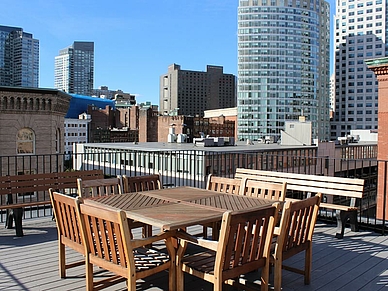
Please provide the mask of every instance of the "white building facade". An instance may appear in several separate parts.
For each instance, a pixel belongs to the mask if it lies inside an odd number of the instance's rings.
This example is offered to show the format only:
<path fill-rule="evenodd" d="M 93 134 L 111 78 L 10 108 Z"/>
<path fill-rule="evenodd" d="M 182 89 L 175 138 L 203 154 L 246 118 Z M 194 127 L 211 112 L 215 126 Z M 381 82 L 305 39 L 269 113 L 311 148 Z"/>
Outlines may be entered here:
<path fill-rule="evenodd" d="M 280 133 L 284 128 L 285 121 L 298 120 L 300 115 L 305 115 L 307 120 L 312 122 L 312 137 L 327 140 L 330 136 L 329 120 L 330 36 L 330 11 L 328 2 L 321 0 L 302 1 L 288 0 L 240 0 L 238 11 L 238 85 L 237 89 L 238 113 L 238 140 L 257 140 L 266 136 L 273 136 L 276 140 L 280 137 Z"/>
<path fill-rule="evenodd" d="M 386 56 L 386 31 L 387 27 L 386 20 L 386 1 L 378 0 L 362 0 L 356 1 L 338 1 L 337 4 L 335 20 L 335 72 L 336 76 L 335 83 L 335 113 L 333 121 L 331 124 L 331 138 L 332 140 L 349 135 L 351 130 L 373 130 L 377 129 L 378 121 L 378 87 L 376 78 L 373 72 L 366 67 L 365 60 L 369 59 L 378 58 Z"/>
<path fill-rule="evenodd" d="M 73 152 L 73 148 L 76 144 L 81 143 L 87 143 L 88 141 L 89 124 L 91 121 L 91 116 L 85 113 L 79 115 L 79 119 L 75 119 L 65 118 L 64 134 L 64 138 L 65 148 L 64 146 L 66 156 L 69 157 Z"/>

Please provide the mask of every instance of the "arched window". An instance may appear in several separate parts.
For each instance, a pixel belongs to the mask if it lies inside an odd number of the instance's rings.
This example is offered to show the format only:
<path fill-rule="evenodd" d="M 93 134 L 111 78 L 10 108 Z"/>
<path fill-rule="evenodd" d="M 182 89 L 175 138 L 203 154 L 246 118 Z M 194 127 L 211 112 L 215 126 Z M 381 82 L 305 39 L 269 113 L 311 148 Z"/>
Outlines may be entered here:
<path fill-rule="evenodd" d="M 34 154 L 35 152 L 35 134 L 32 129 L 28 128 L 23 128 L 18 131 L 16 139 L 16 144 L 17 154 L 23 155 L 30 154 Z"/>

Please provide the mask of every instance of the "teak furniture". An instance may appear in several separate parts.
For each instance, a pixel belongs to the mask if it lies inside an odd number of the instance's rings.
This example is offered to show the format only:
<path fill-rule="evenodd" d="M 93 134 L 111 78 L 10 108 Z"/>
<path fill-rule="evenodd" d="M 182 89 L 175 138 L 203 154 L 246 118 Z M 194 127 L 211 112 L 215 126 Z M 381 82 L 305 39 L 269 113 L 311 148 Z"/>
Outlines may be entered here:
<path fill-rule="evenodd" d="M 61 278 L 66 278 L 66 269 L 67 269 L 81 265 L 85 263 L 84 259 L 78 261 L 70 264 L 66 264 L 65 251 L 66 245 L 84 256 L 85 251 L 81 236 L 81 230 L 77 215 L 77 208 L 79 203 L 82 203 L 82 198 L 79 197 L 75 198 L 56 192 L 55 193 L 51 187 L 49 190 L 57 227 L 58 235 L 59 270 Z"/>
<path fill-rule="evenodd" d="M 241 180 L 235 179 L 222 177 L 214 176 L 211 173 L 207 178 L 207 184 L 206 189 L 214 191 L 232 194 L 240 194 Z"/>
<path fill-rule="evenodd" d="M 285 201 L 287 186 L 287 182 L 279 183 L 272 183 L 260 181 L 256 181 L 248 179 L 243 179 L 243 181 L 240 192 L 240 195 L 243 195 L 252 197 L 256 197 L 278 201 Z"/>
<path fill-rule="evenodd" d="M 78 194 L 79 196 L 85 198 L 104 196 L 116 194 L 123 194 L 122 187 L 122 179 L 120 175 L 116 176 L 118 177 L 104 179 L 82 180 L 82 178 L 77 178 Z"/>
<path fill-rule="evenodd" d="M 185 272 L 215 284 L 213 290 L 223 290 L 223 283 L 228 283 L 233 285 L 238 284 L 238 276 L 245 274 L 262 268 L 261 279 L 261 291 L 268 291 L 270 249 L 274 226 L 278 209 L 278 203 L 277 206 L 269 206 L 257 210 L 248 210 L 233 212 L 225 212 L 222 218 L 221 229 L 218 241 L 212 241 L 189 236 L 179 236 L 181 247 L 178 251 L 177 256 L 177 282 L 178 290 L 183 290 L 183 283 L 184 277 L 183 272 Z M 200 251 L 185 256 L 185 250 L 188 243 L 197 245 L 202 247 Z"/>
<path fill-rule="evenodd" d="M 23 208 L 32 207 L 44 207 L 51 204 L 50 198 L 48 192 L 49 188 L 53 188 L 56 192 L 65 192 L 66 190 L 78 188 L 76 178 L 81 178 L 85 180 L 103 178 L 104 176 L 102 170 L 88 170 L 84 171 L 78 171 L 51 173 L 8 176 L 0 177 L 1 186 L 0 189 L 0 210 L 8 210 L 6 224 L 8 228 L 13 228 L 13 220 L 15 220 L 16 236 L 23 236 L 22 222 L 23 212 Z"/>
<path fill-rule="evenodd" d="M 149 191 L 107 196 L 84 200 L 84 204 L 92 204 L 112 207 L 123 210 L 127 213 L 129 217 L 137 221 L 152 225 L 164 230 L 174 230 L 194 225 L 201 225 L 210 222 L 221 221 L 223 213 L 227 210 L 236 211 L 248 209 L 253 209 L 274 204 L 274 201 L 270 200 L 217 192 L 208 190 L 191 187 L 178 187 Z"/>
<path fill-rule="evenodd" d="M 312 264 L 312 238 L 320 204 L 321 194 L 317 194 L 316 196 L 299 201 L 287 201 L 282 211 L 282 215 L 279 228 L 275 228 L 275 235 L 277 235 L 273 256 L 271 258 L 271 263 L 274 264 L 274 283 L 275 291 L 281 291 L 282 268 L 294 272 L 304 275 L 304 284 L 310 284 Z M 283 261 L 303 251 L 305 252 L 305 259 L 303 270 L 284 265 Z"/>
<path fill-rule="evenodd" d="M 85 246 L 86 280 L 86 290 L 92 290 L 99 289 L 103 286 L 108 286 L 122 281 L 123 277 L 127 282 L 127 286 L 128 290 L 136 291 L 136 280 L 155 274 L 164 270 L 169 270 L 169 290 L 176 290 L 175 285 L 175 250 L 172 243 L 172 237 L 176 232 L 166 232 L 144 239 L 133 239 L 126 215 L 124 211 L 114 210 L 109 207 L 99 208 L 94 205 L 80 204 L 78 210 L 78 214 L 81 226 L 83 242 Z M 93 278 L 93 267 L 94 265 L 116 274 L 110 277 L 95 282 Z M 159 240 L 165 240 L 167 249 L 169 254 L 163 253 L 155 249 L 150 249 L 143 247 Z"/>
<path fill-rule="evenodd" d="M 129 177 L 123 174 L 123 189 L 125 193 L 141 192 L 144 191 L 157 190 L 162 188 L 161 180 L 159 174 L 153 174 L 151 175 L 145 175 L 141 176 Z M 143 224 L 143 237 L 147 237 L 152 235 L 152 225 Z"/>
<path fill-rule="evenodd" d="M 129 177 L 125 175 L 123 175 L 123 179 L 124 193 L 138 192 L 142 191 L 146 191 L 159 189 L 163 188 L 160 180 L 160 176 L 157 174 L 152 174 L 154 175 L 149 175 L 139 176 Z"/>
<path fill-rule="evenodd" d="M 287 190 L 301 192 L 305 197 L 309 197 L 313 194 L 320 193 L 324 196 L 335 197 L 340 197 L 347 201 L 341 205 L 334 201 L 331 203 L 321 203 L 319 207 L 337 212 L 336 213 L 337 223 L 337 229 L 336 238 L 343 238 L 345 225 L 348 219 L 350 220 L 351 230 L 354 231 L 358 231 L 357 211 L 356 200 L 363 198 L 364 184 L 365 180 L 361 179 L 312 175 L 303 174 L 279 172 L 238 168 L 235 175 L 235 179 L 244 179 L 277 183 L 287 182 Z"/>

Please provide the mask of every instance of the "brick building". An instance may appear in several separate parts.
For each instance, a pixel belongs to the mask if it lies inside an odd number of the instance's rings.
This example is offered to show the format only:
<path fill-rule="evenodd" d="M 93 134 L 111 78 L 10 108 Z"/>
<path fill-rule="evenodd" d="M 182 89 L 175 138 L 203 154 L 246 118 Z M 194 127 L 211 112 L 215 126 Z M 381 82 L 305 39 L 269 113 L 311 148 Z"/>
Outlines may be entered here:
<path fill-rule="evenodd" d="M 25 88 L 19 87 L 0 87 L 0 150 L 1 156 L 19 156 L 64 153 L 64 118 L 68 110 L 71 96 L 58 90 L 52 89 Z M 17 165 L 14 160 L 11 166 L 13 169 L 9 173 L 16 174 L 42 172 L 36 167 L 49 167 L 50 163 L 42 163 L 38 164 L 32 161 L 30 165 L 27 161 Z"/>
<path fill-rule="evenodd" d="M 388 161 L 388 57 L 383 58 L 366 61 L 368 68 L 372 70 L 377 77 L 378 83 L 378 147 L 377 160 Z M 384 213 L 388 211 L 388 204 L 383 205 L 385 201 L 384 196 L 386 196 L 385 189 L 387 189 L 387 174 L 386 163 L 379 163 L 378 171 L 377 208 L 377 218 L 381 219 Z"/>

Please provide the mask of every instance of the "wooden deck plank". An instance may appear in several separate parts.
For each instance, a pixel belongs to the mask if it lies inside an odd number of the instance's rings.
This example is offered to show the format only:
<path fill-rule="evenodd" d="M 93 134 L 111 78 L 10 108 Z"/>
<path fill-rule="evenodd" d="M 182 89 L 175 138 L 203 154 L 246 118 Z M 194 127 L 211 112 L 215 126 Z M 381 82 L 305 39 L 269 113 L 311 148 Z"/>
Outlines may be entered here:
<path fill-rule="evenodd" d="M 343 240 L 334 239 L 335 226 L 318 222 L 314 236 L 312 284 L 308 286 L 303 285 L 303 276 L 285 271 L 283 273 L 283 291 L 339 290 L 343 291 L 352 290 L 383 290 L 388 288 L 388 236 L 364 231 L 360 232 L 347 232 Z M 25 237 L 14 239 L 15 232 L 0 226 L 0 290 L 85 290 L 85 267 L 81 266 L 68 270 L 68 278 L 60 279 L 58 271 L 57 234 L 54 221 L 47 217 L 23 220 L 25 231 Z M 154 291 L 167 289 L 167 273 L 162 273 L 139 281 L 138 290 L 145 290 Z M 212 290 L 212 286 L 187 274 L 185 282 L 185 290 Z M 70 261 L 77 261 L 81 256 L 72 250 L 67 250 L 66 258 Z M 302 256 L 296 256 L 287 262 L 294 264 L 300 264 L 304 261 Z M 105 290 L 125 290 L 125 282 Z M 250 274 L 246 276 L 251 279 L 257 279 L 259 274 Z M 140 235 L 141 229 L 135 229 L 135 236 Z M 193 233 L 195 228 L 199 231 L 200 227 L 193 227 Z"/>

